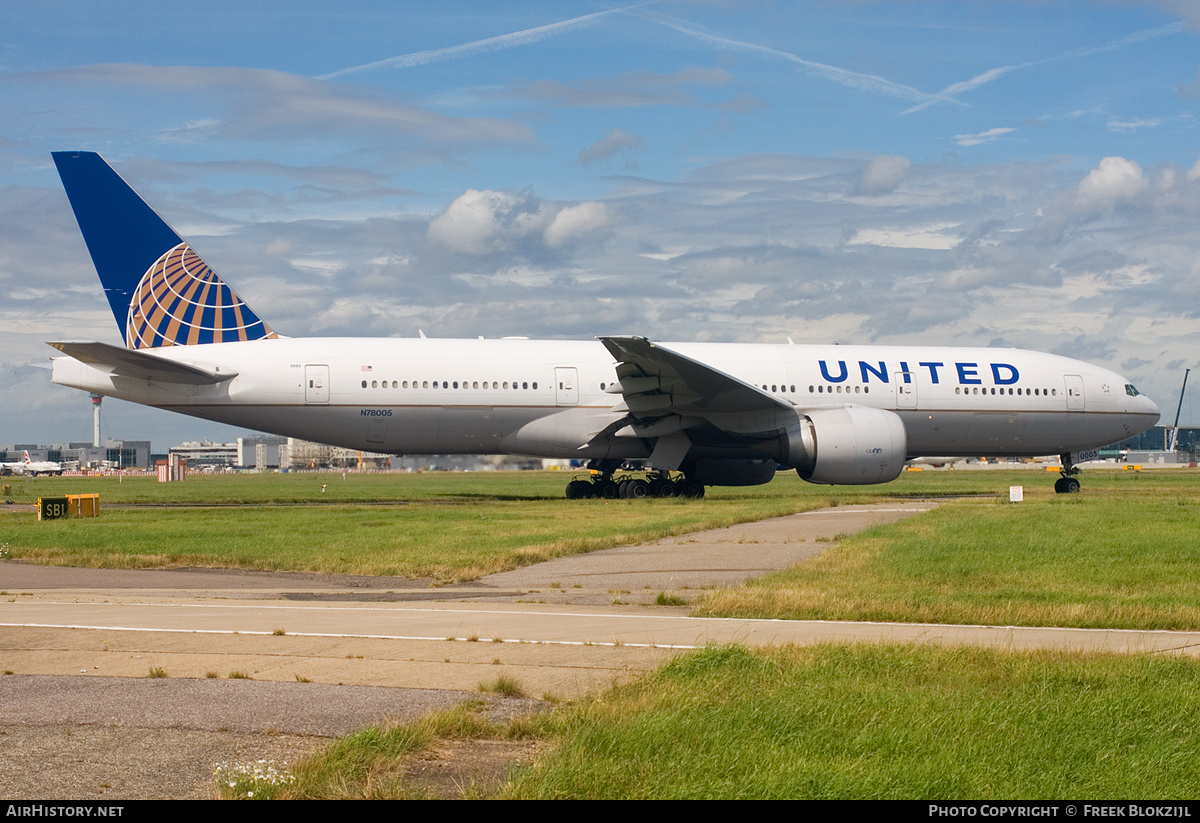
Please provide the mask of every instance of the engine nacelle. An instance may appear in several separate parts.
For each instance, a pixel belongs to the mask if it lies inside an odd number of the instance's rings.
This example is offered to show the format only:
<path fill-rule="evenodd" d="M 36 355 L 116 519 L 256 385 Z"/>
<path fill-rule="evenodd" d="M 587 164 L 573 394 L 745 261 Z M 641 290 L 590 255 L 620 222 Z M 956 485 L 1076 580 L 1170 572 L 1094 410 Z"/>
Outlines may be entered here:
<path fill-rule="evenodd" d="M 783 436 L 782 463 L 794 467 L 801 478 L 812 483 L 854 485 L 885 483 L 897 479 L 904 466 L 907 448 L 906 430 L 899 416 L 890 411 L 861 406 L 847 406 L 842 408 L 813 410 L 799 417 Z"/>

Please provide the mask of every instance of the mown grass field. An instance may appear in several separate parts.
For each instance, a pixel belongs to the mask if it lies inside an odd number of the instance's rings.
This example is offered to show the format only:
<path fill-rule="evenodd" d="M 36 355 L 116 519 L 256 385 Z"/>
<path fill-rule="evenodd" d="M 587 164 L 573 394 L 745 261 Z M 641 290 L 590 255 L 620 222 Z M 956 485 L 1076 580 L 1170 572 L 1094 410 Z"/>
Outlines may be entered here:
<path fill-rule="evenodd" d="M 52 564 L 107 567 L 199 566 L 430 577 L 443 581 L 465 580 L 567 554 L 658 538 L 820 507 L 828 501 L 818 495 L 788 493 L 803 483 L 793 476 L 780 484 L 716 495 L 706 501 L 567 501 L 562 492 L 569 477 L 560 471 L 474 474 L 369 474 L 196 475 L 181 483 L 159 484 L 155 478 L 41 478 L 13 482 L 13 500 L 30 503 L 38 497 L 97 491 L 101 500 L 101 517 L 38 522 L 31 512 L 0 513 L 0 542 L 6 543 L 11 557 Z"/>
<path fill-rule="evenodd" d="M 1200 727 L 1193 721 L 1200 710 L 1200 664 L 1191 659 L 863 645 L 764 649 L 714 648 L 684 656 L 635 682 L 541 715 L 495 725 L 465 706 L 410 725 L 374 727 L 342 739 L 294 766 L 282 780 L 230 780 L 219 786 L 225 797 L 336 798 L 423 797 L 427 789 L 406 774 L 408 764 L 449 740 L 520 738 L 539 741 L 541 754 L 498 785 L 468 786 L 467 797 L 539 799 L 557 798 L 1030 799 L 1182 799 L 1200 796 Z"/>
<path fill-rule="evenodd" d="M 716 616 L 1160 629 L 1200 630 L 1200 473 L 1185 471 L 1088 472 L 1083 494 L 1058 495 L 1026 486 L 1025 502 L 1013 505 L 1004 498 L 956 499 L 927 514 L 846 537 L 810 562 L 725 590 L 707 594 L 693 613 Z"/>

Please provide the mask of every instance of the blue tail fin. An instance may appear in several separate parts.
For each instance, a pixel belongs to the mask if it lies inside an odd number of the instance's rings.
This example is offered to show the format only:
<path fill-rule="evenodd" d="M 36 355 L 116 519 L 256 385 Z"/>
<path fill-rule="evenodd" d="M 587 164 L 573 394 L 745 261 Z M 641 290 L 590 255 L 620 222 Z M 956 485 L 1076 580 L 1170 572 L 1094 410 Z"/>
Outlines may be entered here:
<path fill-rule="evenodd" d="M 87 152 L 57 152 L 52 155 L 118 325 L 124 335 L 126 347 L 133 349 L 278 337 L 165 222 L 129 186 L 98 154 Z"/>

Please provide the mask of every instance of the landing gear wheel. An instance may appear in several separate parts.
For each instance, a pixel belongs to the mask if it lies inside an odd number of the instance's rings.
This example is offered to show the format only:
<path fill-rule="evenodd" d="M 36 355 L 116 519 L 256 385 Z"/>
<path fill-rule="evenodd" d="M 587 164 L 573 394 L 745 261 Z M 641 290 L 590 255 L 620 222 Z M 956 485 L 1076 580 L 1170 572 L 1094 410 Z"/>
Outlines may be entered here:
<path fill-rule="evenodd" d="M 1075 477 L 1061 477 L 1055 482 L 1054 486 L 1055 492 L 1060 494 L 1067 493 L 1078 493 L 1080 490 L 1080 483 Z"/>
<path fill-rule="evenodd" d="M 619 487 L 617 482 L 610 480 L 602 480 L 594 483 L 594 487 L 592 493 L 593 497 L 612 500 L 619 498 Z"/>
<path fill-rule="evenodd" d="M 593 484 L 585 480 L 573 480 L 567 484 L 565 495 L 567 499 L 575 500 L 576 499 L 585 499 L 591 496 Z"/>
<path fill-rule="evenodd" d="M 645 480 L 637 479 L 631 479 L 622 484 L 622 496 L 626 499 L 644 499 L 650 495 L 650 485 Z"/>
<path fill-rule="evenodd" d="M 650 495 L 657 498 L 671 498 L 676 496 L 677 490 L 675 483 L 668 479 L 659 479 L 650 483 Z"/>
<path fill-rule="evenodd" d="M 678 496 L 690 499 L 702 499 L 705 493 L 705 489 L 704 485 L 694 480 L 685 479 L 678 482 Z"/>

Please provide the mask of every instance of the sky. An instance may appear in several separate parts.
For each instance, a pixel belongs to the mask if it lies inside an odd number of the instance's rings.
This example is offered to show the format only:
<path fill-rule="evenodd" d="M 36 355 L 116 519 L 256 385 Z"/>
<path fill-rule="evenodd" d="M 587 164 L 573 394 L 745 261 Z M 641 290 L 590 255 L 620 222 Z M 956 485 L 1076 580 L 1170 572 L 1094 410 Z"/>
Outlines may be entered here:
<path fill-rule="evenodd" d="M 1187 0 L 799 0 L 760 2 L 380 2 L 0 2 L 0 444 L 91 440 L 91 408 L 86 394 L 49 383 L 49 340 L 121 340 L 51 161 L 51 150 L 98 150 L 274 329 L 284 335 L 588 338 L 635 333 L 655 340 L 1001 346 L 1050 351 L 1119 370 L 1173 418 L 1184 370 L 1198 364 L 1200 326 L 1200 4 Z M 240 430 L 107 399 L 103 436 L 150 440 L 157 451 L 187 440 L 236 438 Z M 1200 404 L 1184 398 L 1182 423 L 1200 425 Z"/>

